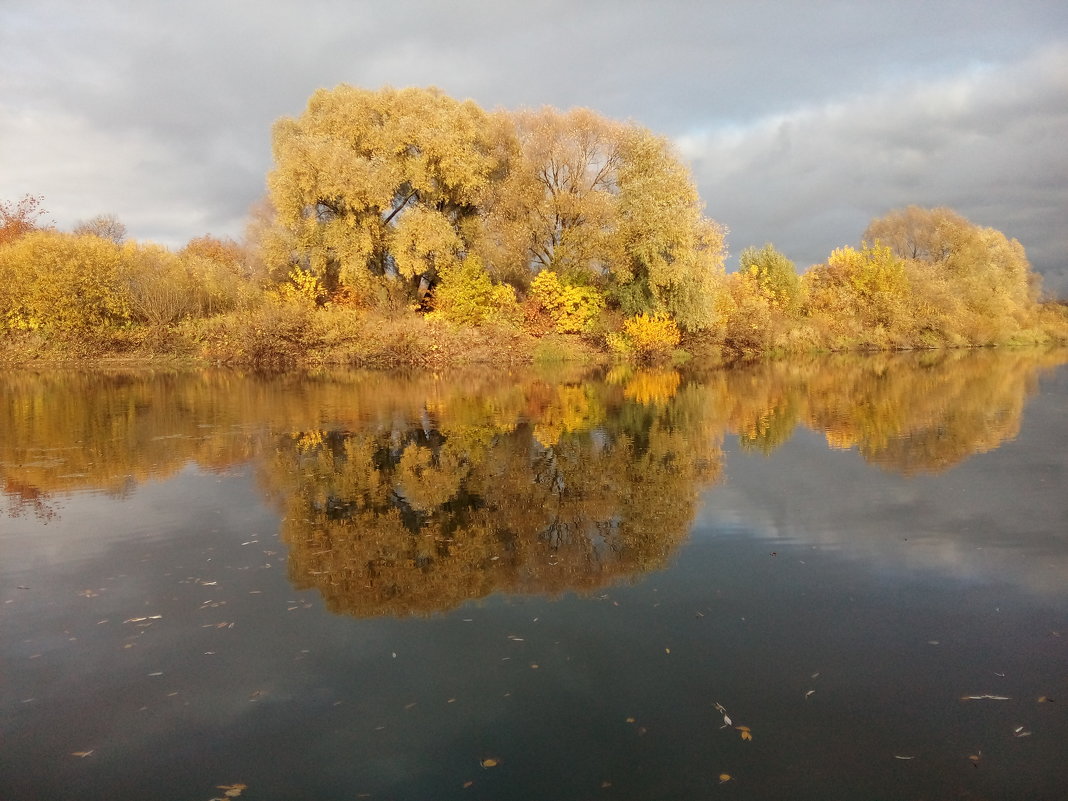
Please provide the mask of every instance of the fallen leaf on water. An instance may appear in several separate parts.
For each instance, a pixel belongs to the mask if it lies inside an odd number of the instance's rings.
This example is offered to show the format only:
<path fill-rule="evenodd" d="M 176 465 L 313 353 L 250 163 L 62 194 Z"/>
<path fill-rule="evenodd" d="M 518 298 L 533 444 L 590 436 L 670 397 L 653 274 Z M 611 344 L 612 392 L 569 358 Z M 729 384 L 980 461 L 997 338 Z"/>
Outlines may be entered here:
<path fill-rule="evenodd" d="M 729 774 L 725 773 L 719 774 L 719 783 L 722 784 L 731 781 L 733 777 Z"/>
<path fill-rule="evenodd" d="M 468 780 L 463 783 L 462 787 L 465 789 L 469 788 L 474 785 L 474 781 Z"/>
<path fill-rule="evenodd" d="M 962 695 L 961 700 L 996 700 L 1000 701 L 1012 699 L 1010 697 L 986 694 L 983 695 L 963 696 Z"/>
<path fill-rule="evenodd" d="M 73 752 L 72 751 L 72 755 L 80 758 L 84 758 L 89 756 L 93 754 L 95 750 L 91 749 L 90 750 Z"/>
<path fill-rule="evenodd" d="M 751 731 L 748 726 L 737 726 L 735 728 L 740 732 L 741 740 L 748 741 L 752 740 L 752 736 Z"/>
<path fill-rule="evenodd" d="M 1037 700 L 1038 703 L 1047 703 L 1055 701 L 1053 698 L 1046 696 L 1040 696 Z"/>
<path fill-rule="evenodd" d="M 486 769 L 490 768 L 495 767 L 499 764 L 499 760 L 497 758 L 489 757 L 481 760 L 480 764 L 482 768 Z"/>
<path fill-rule="evenodd" d="M 814 689 L 811 689 L 806 692 L 804 697 L 807 699 L 810 696 L 816 692 Z"/>
<path fill-rule="evenodd" d="M 216 788 L 224 790 L 224 797 L 229 798 L 235 798 L 241 796 L 244 790 L 247 789 L 247 785 L 239 783 L 231 785 L 220 785 Z"/>
<path fill-rule="evenodd" d="M 894 755 L 894 758 L 900 760 L 911 760 L 916 757 L 912 755 Z"/>
<path fill-rule="evenodd" d="M 627 717 L 626 720 L 627 723 L 633 723 L 635 722 L 635 718 L 633 717 Z"/>

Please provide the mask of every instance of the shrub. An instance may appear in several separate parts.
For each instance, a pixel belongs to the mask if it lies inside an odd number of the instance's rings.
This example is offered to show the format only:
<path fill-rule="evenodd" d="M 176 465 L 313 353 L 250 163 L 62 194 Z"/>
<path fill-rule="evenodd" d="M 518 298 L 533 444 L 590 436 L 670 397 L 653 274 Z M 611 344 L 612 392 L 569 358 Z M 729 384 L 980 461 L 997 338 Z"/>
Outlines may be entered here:
<path fill-rule="evenodd" d="M 48 230 L 29 232 L 0 250 L 0 319 L 7 327 L 17 329 L 40 329 L 79 335 L 108 326 L 126 324 L 130 317 L 128 297 L 121 279 L 122 263 L 120 248 L 114 243 L 95 236 L 75 236 Z"/>
<path fill-rule="evenodd" d="M 559 333 L 590 333 L 597 316 L 605 306 L 604 295 L 592 287 L 564 284 L 553 270 L 543 270 L 533 280 L 530 287 L 530 297 L 537 309 L 547 315 L 553 322 L 555 330 Z"/>
<path fill-rule="evenodd" d="M 432 319 L 443 319 L 454 324 L 478 326 L 494 320 L 507 320 L 516 318 L 518 310 L 514 289 L 510 286 L 494 283 L 477 256 L 468 256 L 460 264 L 445 271 L 440 283 L 434 291 L 433 301 L 434 311 L 428 316 Z"/>
<path fill-rule="evenodd" d="M 681 341 L 681 334 L 675 321 L 663 314 L 648 315 L 643 313 L 627 319 L 624 323 L 622 332 L 610 334 L 607 338 L 608 345 L 617 354 L 642 362 L 651 362 L 662 361 L 668 358 Z"/>

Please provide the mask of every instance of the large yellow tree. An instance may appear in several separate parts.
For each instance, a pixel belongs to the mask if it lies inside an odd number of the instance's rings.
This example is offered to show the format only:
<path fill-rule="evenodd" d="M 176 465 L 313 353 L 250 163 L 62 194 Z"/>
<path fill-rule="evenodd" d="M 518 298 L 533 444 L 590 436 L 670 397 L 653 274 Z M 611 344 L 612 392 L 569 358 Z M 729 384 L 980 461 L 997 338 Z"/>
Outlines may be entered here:
<path fill-rule="evenodd" d="M 473 101 L 459 102 L 434 89 L 384 89 L 376 92 L 344 85 L 315 92 L 302 116 L 278 120 L 273 131 L 274 168 L 267 181 L 280 227 L 288 234 L 294 250 L 280 255 L 291 264 L 313 270 L 329 290 L 345 285 L 358 291 L 368 291 L 377 278 L 430 280 L 459 261 L 471 245 L 484 192 L 499 163 L 491 120 Z"/>

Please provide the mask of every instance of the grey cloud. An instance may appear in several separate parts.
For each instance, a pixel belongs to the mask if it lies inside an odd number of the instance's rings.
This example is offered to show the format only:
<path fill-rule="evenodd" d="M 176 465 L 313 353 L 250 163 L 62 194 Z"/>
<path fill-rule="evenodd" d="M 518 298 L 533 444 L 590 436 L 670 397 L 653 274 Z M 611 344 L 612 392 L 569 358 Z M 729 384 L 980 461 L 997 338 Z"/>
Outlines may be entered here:
<path fill-rule="evenodd" d="M 804 267 L 823 260 L 833 247 L 857 243 L 869 218 L 910 203 L 951 206 L 979 224 L 993 226 L 1022 241 L 1035 267 L 1047 275 L 1047 289 L 1058 293 L 1068 290 L 1057 270 L 1068 245 L 1068 195 L 1061 179 L 1068 171 L 1063 142 L 1068 123 L 1068 47 L 1053 47 L 1010 67 L 975 69 L 932 83 L 911 82 L 892 89 L 768 118 L 742 129 L 679 138 L 680 148 L 691 160 L 710 215 L 732 227 L 732 250 L 770 240 Z"/>

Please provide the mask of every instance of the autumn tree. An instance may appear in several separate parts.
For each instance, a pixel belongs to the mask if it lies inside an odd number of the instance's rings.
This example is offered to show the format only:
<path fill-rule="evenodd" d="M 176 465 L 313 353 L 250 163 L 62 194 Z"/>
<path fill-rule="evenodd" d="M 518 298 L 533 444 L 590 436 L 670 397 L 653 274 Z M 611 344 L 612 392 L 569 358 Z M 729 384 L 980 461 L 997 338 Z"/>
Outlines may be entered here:
<path fill-rule="evenodd" d="M 997 230 L 976 225 L 950 209 L 909 206 L 873 220 L 864 233 L 865 240 L 890 248 L 904 263 L 915 298 L 916 312 L 935 342 L 979 344 L 1007 340 L 1033 324 L 1039 292 L 1039 277 L 1032 271 L 1021 243 Z"/>
<path fill-rule="evenodd" d="M 43 198 L 27 194 L 16 203 L 12 203 L 0 200 L 0 246 L 9 243 L 28 233 L 41 227 L 40 218 L 46 213 L 41 205 Z"/>
<path fill-rule="evenodd" d="M 270 199 L 276 214 L 275 234 L 261 237 L 278 278 L 297 268 L 310 270 L 332 294 L 340 288 L 369 295 L 393 279 L 405 279 L 422 294 L 470 256 L 478 256 L 492 282 L 507 282 L 524 292 L 537 273 L 550 269 L 568 287 L 588 287 L 628 315 L 669 315 L 684 331 L 707 329 L 715 320 L 715 296 L 722 278 L 724 229 L 703 217 L 697 193 L 688 172 L 666 141 L 635 125 L 612 121 L 586 109 L 486 113 L 471 101 L 459 102 L 434 89 L 366 90 L 344 85 L 315 93 L 301 117 L 279 120 L 274 129 L 275 168 L 269 177 Z"/>
<path fill-rule="evenodd" d="M 279 120 L 272 131 L 275 166 L 268 179 L 270 198 L 277 213 L 277 222 L 292 242 L 293 251 L 284 255 L 290 265 L 311 268 L 331 292 L 342 285 L 370 293 L 378 279 L 406 279 L 424 287 L 463 258 L 477 233 L 479 208 L 487 186 L 499 163 L 492 126 L 487 115 L 472 101 L 459 102 L 432 88 L 371 91 L 340 84 L 336 89 L 316 91 L 302 116 Z"/>
<path fill-rule="evenodd" d="M 604 292 L 627 314 L 669 314 L 685 330 L 709 328 L 715 318 L 714 305 L 725 257 L 723 228 L 702 217 L 700 200 L 688 172 L 666 141 L 637 126 L 609 120 L 587 109 L 558 110 L 546 108 L 512 115 L 516 144 L 506 177 L 492 188 L 485 213 L 488 260 L 498 266 L 502 277 L 527 277 L 549 269 L 571 284 L 590 285 Z"/>
<path fill-rule="evenodd" d="M 768 243 L 761 248 L 749 247 L 742 251 L 739 258 L 739 275 L 741 280 L 752 287 L 753 291 L 773 307 L 786 312 L 795 311 L 800 302 L 801 294 L 800 280 L 793 262 L 774 248 L 772 244 Z"/>
<path fill-rule="evenodd" d="M 127 228 L 115 214 L 101 214 L 90 219 L 78 222 L 72 230 L 75 235 L 93 235 L 120 244 L 125 240 L 127 233 Z"/>

